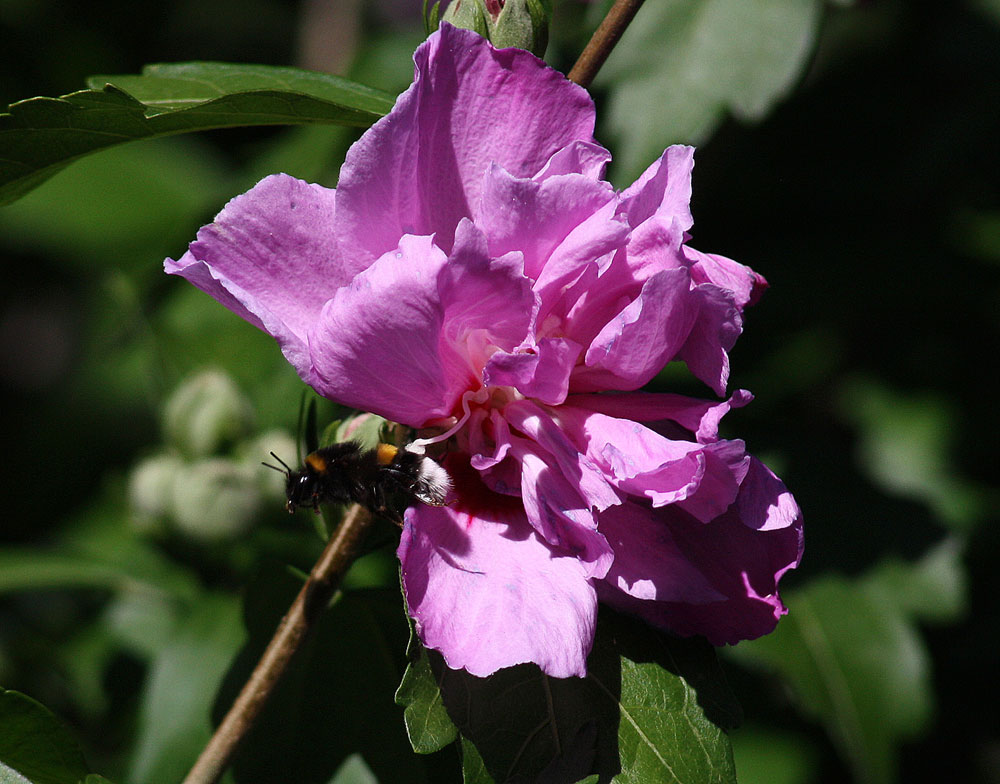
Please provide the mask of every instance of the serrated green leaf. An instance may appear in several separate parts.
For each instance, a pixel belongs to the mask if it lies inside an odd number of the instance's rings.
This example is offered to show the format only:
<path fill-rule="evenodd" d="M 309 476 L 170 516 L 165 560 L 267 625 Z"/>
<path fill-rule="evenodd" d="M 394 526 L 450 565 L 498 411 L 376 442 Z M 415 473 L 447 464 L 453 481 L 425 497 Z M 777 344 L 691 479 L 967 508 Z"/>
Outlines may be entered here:
<path fill-rule="evenodd" d="M 0 121 L 0 204 L 10 203 L 78 157 L 119 143 L 180 133 L 240 126 L 323 123 L 365 128 L 392 109 L 393 96 L 338 77 L 291 68 L 214 63 L 179 63 L 147 66 L 142 75 L 92 77 L 92 89 L 79 91 L 57 98 L 38 97 L 14 103 Z"/>
<path fill-rule="evenodd" d="M 1 690 L 0 695 L 0 782 L 29 782 L 33 784 L 75 784 L 88 774 L 88 768 L 76 741 L 59 719 L 40 703 L 17 691 Z"/>
<path fill-rule="evenodd" d="M 895 781 L 897 745 L 925 730 L 932 711 L 929 656 L 914 623 L 915 617 L 950 618 L 964 604 L 958 548 L 947 542 L 914 566 L 890 561 L 857 582 L 838 577 L 823 578 L 798 591 L 783 594 L 790 613 L 770 636 L 741 644 L 729 652 L 732 657 L 751 666 L 761 666 L 780 673 L 792 687 L 804 713 L 823 723 L 855 772 L 856 781 L 884 784 Z M 952 593 L 942 598 L 919 596 L 926 591 Z"/>
<path fill-rule="evenodd" d="M 602 610 L 587 678 L 550 679 L 534 665 L 518 665 L 482 679 L 446 667 L 438 653 L 428 652 L 432 673 L 414 670 L 407 674 L 425 681 L 422 691 L 410 684 L 410 695 L 421 694 L 407 709 L 418 705 L 427 711 L 437 697 L 432 693 L 437 686 L 448 714 L 462 735 L 463 773 L 467 782 L 520 780 L 575 783 L 597 772 L 604 779 L 633 784 L 645 782 L 735 782 L 732 753 L 724 728 L 738 723 L 740 712 L 722 676 L 712 648 L 702 641 L 670 639 L 631 619 Z"/>
<path fill-rule="evenodd" d="M 621 143 L 615 148 L 619 179 L 630 182 L 671 143 L 703 141 L 729 112 L 742 119 L 759 120 L 789 89 L 802 70 L 813 47 L 823 3 L 818 0 L 665 0 L 644 5 L 605 64 L 596 84 L 611 88 L 608 106 L 608 122 Z"/>

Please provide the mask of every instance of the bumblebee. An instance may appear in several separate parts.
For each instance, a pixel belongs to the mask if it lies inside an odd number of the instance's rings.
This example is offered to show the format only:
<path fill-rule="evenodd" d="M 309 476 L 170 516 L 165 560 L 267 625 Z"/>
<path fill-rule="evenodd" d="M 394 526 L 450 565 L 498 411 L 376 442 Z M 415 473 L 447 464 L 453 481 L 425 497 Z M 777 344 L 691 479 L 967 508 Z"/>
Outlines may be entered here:
<path fill-rule="evenodd" d="M 272 452 L 271 456 L 281 464 L 282 468 L 266 463 L 262 464 L 286 475 L 286 510 L 291 514 L 299 507 L 312 507 L 318 514 L 320 503 L 345 503 L 355 502 L 398 523 L 402 522 L 400 507 L 417 501 L 434 506 L 444 506 L 452 485 L 447 471 L 433 460 L 408 447 L 399 448 L 391 444 L 379 443 L 374 449 L 366 449 L 356 442 L 348 441 L 317 449 L 306 457 L 302 468 L 294 471 Z"/>

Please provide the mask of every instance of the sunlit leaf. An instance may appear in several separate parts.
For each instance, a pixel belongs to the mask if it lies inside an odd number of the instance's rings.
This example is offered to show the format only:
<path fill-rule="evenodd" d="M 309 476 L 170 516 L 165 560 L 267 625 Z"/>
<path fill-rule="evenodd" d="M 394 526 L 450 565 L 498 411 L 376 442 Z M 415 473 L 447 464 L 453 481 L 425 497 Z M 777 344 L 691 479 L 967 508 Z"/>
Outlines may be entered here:
<path fill-rule="evenodd" d="M 703 141 L 728 113 L 747 120 L 760 120 L 788 91 L 804 67 L 813 44 L 823 3 L 819 0 L 662 0 L 644 5 L 609 58 L 600 75 L 598 84 L 615 87 L 609 97 L 609 124 L 620 142 L 614 150 L 621 180 L 630 181 L 671 143 Z"/>
<path fill-rule="evenodd" d="M 899 394 L 874 381 L 858 379 L 845 384 L 841 396 L 841 409 L 844 416 L 856 425 L 861 436 L 858 458 L 871 478 L 889 492 L 923 501 L 931 506 L 943 522 L 958 530 L 967 529 L 982 519 L 988 508 L 983 491 L 957 473 L 951 453 L 957 429 L 956 413 L 948 402 L 938 395 Z"/>
<path fill-rule="evenodd" d="M 391 109 L 393 96 L 335 76 L 291 68 L 215 63 L 182 63 L 150 65 L 139 75 L 92 77 L 91 88 L 57 98 L 37 97 L 11 104 L 8 114 L 0 114 L 0 205 L 14 200 L 78 157 L 122 142 L 211 129 L 257 125 L 331 124 L 365 128 Z"/>

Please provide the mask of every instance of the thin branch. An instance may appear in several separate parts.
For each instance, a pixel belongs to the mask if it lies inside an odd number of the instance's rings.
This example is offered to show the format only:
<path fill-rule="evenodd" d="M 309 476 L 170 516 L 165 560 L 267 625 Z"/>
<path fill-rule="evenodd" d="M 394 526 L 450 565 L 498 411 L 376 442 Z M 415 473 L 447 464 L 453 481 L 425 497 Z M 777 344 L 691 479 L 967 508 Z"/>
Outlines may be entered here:
<path fill-rule="evenodd" d="M 617 0 L 594 34 L 568 75 L 569 79 L 583 87 L 588 87 L 627 27 L 645 0 Z"/>
<path fill-rule="evenodd" d="M 365 509 L 356 505 L 349 509 L 315 565 L 309 577 L 283 619 L 253 672 L 229 711 L 182 784 L 215 784 L 229 766 L 240 743 L 252 727 L 278 682 L 319 616 L 328 605 L 344 574 L 354 559 L 372 522 L 372 515 Z"/>

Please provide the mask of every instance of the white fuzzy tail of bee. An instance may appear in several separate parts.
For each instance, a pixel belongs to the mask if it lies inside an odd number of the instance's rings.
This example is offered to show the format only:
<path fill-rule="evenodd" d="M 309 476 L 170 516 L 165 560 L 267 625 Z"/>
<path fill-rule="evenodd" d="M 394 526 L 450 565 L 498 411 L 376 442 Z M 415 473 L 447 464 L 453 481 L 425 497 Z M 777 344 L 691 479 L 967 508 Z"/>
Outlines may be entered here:
<path fill-rule="evenodd" d="M 439 464 L 429 457 L 422 457 L 420 464 L 418 476 L 412 491 L 417 498 L 423 503 L 434 506 L 443 506 L 447 504 L 447 499 L 452 489 L 452 481 L 447 471 Z M 423 453 L 412 450 L 416 455 Z"/>

